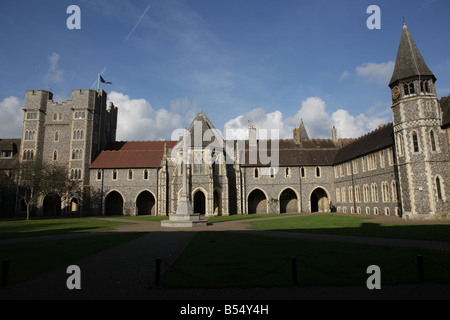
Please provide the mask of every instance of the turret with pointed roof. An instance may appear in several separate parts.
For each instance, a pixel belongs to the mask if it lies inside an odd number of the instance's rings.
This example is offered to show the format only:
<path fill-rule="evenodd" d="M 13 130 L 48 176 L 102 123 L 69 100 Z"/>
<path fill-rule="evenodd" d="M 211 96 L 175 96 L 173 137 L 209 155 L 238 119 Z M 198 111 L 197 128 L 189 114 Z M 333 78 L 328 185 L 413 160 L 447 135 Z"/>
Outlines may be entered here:
<path fill-rule="evenodd" d="M 428 67 L 411 36 L 407 27 L 404 25 L 392 77 L 389 84 L 392 91 L 392 106 L 394 139 L 397 150 L 396 154 L 398 170 L 400 196 L 403 215 L 412 218 L 425 217 L 447 212 L 449 208 L 439 190 L 444 189 L 443 181 L 447 180 L 449 164 L 448 159 L 448 149 L 445 143 L 447 134 L 441 128 L 441 112 L 439 102 L 436 96 L 435 84 L 436 78 Z"/>
<path fill-rule="evenodd" d="M 298 142 L 309 140 L 309 136 L 308 135 L 302 119 L 301 119 L 300 123 L 299 128 L 295 128 L 293 132 L 294 138 L 295 141 Z"/>
<path fill-rule="evenodd" d="M 428 67 L 410 34 L 406 24 L 404 24 L 394 69 L 389 85 L 391 88 L 399 83 L 399 81 L 411 79 L 420 76 L 418 77 L 432 78 L 434 82 L 436 79 L 434 75 Z"/>

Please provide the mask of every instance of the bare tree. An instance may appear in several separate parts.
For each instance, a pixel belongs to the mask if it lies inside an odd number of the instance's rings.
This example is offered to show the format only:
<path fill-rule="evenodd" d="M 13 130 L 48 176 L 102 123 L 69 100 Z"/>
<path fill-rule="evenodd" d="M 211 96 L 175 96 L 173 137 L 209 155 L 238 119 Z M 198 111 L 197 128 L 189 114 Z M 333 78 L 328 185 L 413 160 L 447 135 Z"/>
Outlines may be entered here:
<path fill-rule="evenodd" d="M 55 194 L 61 197 L 66 197 L 76 194 L 78 186 L 75 181 L 69 179 L 67 167 L 66 166 L 48 165 L 38 161 L 29 161 L 25 162 L 22 162 L 19 169 L 19 196 L 25 203 L 27 212 L 26 219 L 29 220 L 30 214 L 30 209 L 36 202 L 39 197 L 48 194 Z"/>

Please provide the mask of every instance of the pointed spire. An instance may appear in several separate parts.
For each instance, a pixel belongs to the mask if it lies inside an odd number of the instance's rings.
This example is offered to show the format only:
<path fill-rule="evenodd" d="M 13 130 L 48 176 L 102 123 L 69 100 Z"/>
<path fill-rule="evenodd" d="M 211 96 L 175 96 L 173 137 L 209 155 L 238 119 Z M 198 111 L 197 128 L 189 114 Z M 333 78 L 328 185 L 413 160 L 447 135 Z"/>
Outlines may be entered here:
<path fill-rule="evenodd" d="M 299 128 L 299 132 L 300 138 L 301 141 L 306 140 L 310 139 L 309 138 L 305 127 L 302 118 L 300 124 Z"/>
<path fill-rule="evenodd" d="M 305 127 L 302 118 L 300 122 L 299 128 L 295 128 L 293 131 L 294 140 L 298 143 L 305 140 L 309 140 L 309 138 Z"/>
<path fill-rule="evenodd" d="M 397 55 L 394 69 L 393 74 L 389 83 L 389 86 L 391 86 L 396 82 L 400 80 L 405 79 L 416 76 L 422 76 L 431 77 L 436 80 L 435 76 L 428 67 L 425 62 L 422 56 L 410 34 L 405 22 L 403 22 L 403 27 L 402 34 Z"/>

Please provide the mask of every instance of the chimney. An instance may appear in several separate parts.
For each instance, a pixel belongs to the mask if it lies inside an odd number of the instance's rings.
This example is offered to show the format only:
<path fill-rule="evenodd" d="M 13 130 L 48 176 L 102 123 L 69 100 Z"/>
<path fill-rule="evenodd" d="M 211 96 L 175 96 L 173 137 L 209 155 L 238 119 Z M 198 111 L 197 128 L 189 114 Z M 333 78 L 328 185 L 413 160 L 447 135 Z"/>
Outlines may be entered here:
<path fill-rule="evenodd" d="M 249 146 L 252 147 L 252 146 L 256 147 L 257 141 L 257 137 L 256 130 L 255 126 L 251 125 L 250 127 L 249 125 Z"/>
<path fill-rule="evenodd" d="M 334 141 L 338 140 L 337 132 L 337 128 L 336 130 L 335 126 L 333 126 L 331 132 L 333 142 Z"/>

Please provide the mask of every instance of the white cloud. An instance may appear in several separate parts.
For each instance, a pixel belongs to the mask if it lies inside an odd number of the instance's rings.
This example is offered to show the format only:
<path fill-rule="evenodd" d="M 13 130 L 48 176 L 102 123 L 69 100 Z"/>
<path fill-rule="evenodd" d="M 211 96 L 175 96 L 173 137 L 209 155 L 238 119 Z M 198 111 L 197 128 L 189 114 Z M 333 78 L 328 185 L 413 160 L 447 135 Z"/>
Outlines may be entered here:
<path fill-rule="evenodd" d="M 339 81 L 341 81 L 350 76 L 351 75 L 349 71 L 345 70 L 341 75 L 339 78 Z"/>
<path fill-rule="evenodd" d="M 248 129 L 249 125 L 253 125 L 258 129 L 279 129 L 279 138 L 284 139 L 289 139 L 293 138 L 293 129 L 298 127 L 302 119 L 310 139 L 319 138 L 331 138 L 331 129 L 334 125 L 338 131 L 338 137 L 343 138 L 357 138 L 375 129 L 381 124 L 386 124 L 390 120 L 386 117 L 369 116 L 362 113 L 356 116 L 350 114 L 348 110 L 340 109 L 331 114 L 327 111 L 325 101 L 318 97 L 311 97 L 302 101 L 300 110 L 292 117 L 284 117 L 282 113 L 278 110 L 273 112 L 267 113 L 261 108 L 256 108 L 225 123 L 224 130 L 227 138 L 248 138 Z M 231 136 L 227 130 L 233 130 L 235 135 Z"/>
<path fill-rule="evenodd" d="M 359 137 L 371 131 L 376 129 L 380 124 L 385 124 L 390 121 L 386 118 L 381 118 L 373 116 L 368 116 L 364 114 L 360 114 L 356 116 L 351 115 L 347 110 L 339 109 L 332 114 L 332 118 L 335 126 L 338 132 L 338 137 L 343 138 L 352 138 Z"/>
<path fill-rule="evenodd" d="M 301 102 L 301 107 L 297 114 L 294 117 L 295 121 L 295 125 L 297 128 L 302 119 L 307 130 L 309 138 L 328 138 L 331 134 L 331 129 L 333 125 L 332 120 L 326 109 L 326 104 L 321 98 L 317 97 L 310 97 Z"/>
<path fill-rule="evenodd" d="M 108 100 L 118 107 L 118 118 L 117 141 L 136 140 L 147 140 L 170 139 L 173 131 L 182 127 L 184 117 L 179 114 L 167 110 L 163 108 L 154 110 L 149 102 L 144 99 L 131 99 L 129 96 L 119 92 L 112 91 L 108 96 Z"/>
<path fill-rule="evenodd" d="M 388 61 L 390 62 L 376 63 L 370 62 L 356 67 L 356 74 L 361 77 L 365 78 L 369 82 L 378 84 L 385 85 L 389 82 L 390 78 L 392 75 L 395 64 L 393 61 Z"/>
<path fill-rule="evenodd" d="M 63 76 L 64 72 L 61 68 L 60 70 L 58 64 L 60 57 L 61 56 L 57 53 L 53 52 L 49 58 L 50 65 L 47 73 L 44 78 L 47 84 L 53 83 L 56 84 L 60 84 L 64 82 Z"/>
<path fill-rule="evenodd" d="M 248 112 L 226 122 L 224 126 L 225 139 L 248 139 L 248 129 L 249 125 L 255 126 L 258 132 L 258 138 L 270 138 L 271 133 L 278 135 L 271 138 L 288 138 L 292 136 L 292 126 L 286 125 L 281 112 L 277 110 L 268 114 L 261 108 L 256 108 Z M 276 130 L 278 131 L 271 131 Z"/>
<path fill-rule="evenodd" d="M 0 114 L 2 115 L 0 118 L 0 127 L 1 129 L 0 138 L 20 138 L 22 130 L 23 110 L 23 102 L 17 97 L 12 96 L 3 99 L 0 103 Z"/>
<path fill-rule="evenodd" d="M 271 129 L 278 129 L 278 138 L 285 139 L 289 139 L 293 137 L 293 129 L 299 126 L 301 120 L 303 120 L 310 138 L 322 138 L 330 136 L 332 125 L 332 120 L 326 111 L 326 105 L 324 101 L 317 97 L 310 97 L 302 102 L 300 110 L 292 117 L 288 117 L 284 118 L 282 113 L 278 110 L 273 112 L 267 113 L 261 108 L 256 108 L 225 123 L 224 130 L 228 138 L 227 130 L 234 130 L 236 134 L 234 137 L 244 138 L 248 138 L 248 125 L 254 125 L 258 130 L 263 129 L 269 134 Z"/>

